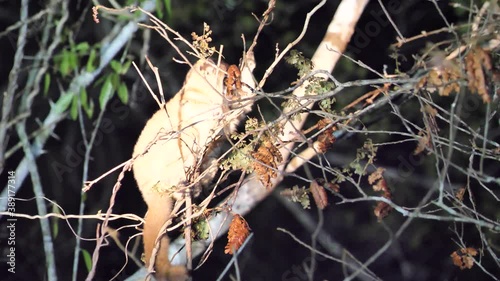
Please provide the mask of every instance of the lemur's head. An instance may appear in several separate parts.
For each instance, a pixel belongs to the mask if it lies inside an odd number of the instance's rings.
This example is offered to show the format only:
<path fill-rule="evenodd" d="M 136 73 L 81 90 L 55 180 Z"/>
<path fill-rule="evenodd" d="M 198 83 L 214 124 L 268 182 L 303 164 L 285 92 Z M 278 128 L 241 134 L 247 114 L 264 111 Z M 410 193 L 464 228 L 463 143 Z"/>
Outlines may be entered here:
<path fill-rule="evenodd" d="M 241 73 L 239 68 L 235 65 L 228 65 L 223 62 L 217 64 L 210 59 L 199 59 L 193 66 L 187 75 L 184 87 L 184 92 L 190 95 L 196 95 L 197 97 L 190 96 L 188 100 L 200 100 L 212 105 L 218 104 L 222 107 L 225 117 L 226 131 L 234 132 L 237 123 L 250 111 L 253 104 L 255 95 L 253 89 L 245 83 L 241 81 Z"/>

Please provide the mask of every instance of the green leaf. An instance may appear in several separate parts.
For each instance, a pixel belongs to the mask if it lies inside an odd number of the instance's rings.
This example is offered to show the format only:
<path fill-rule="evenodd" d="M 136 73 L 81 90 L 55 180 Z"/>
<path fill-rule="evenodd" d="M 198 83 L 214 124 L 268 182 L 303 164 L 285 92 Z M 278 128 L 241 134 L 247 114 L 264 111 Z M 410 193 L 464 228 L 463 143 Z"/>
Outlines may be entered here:
<path fill-rule="evenodd" d="M 119 98 L 123 104 L 127 104 L 128 103 L 128 99 L 129 95 L 128 94 L 128 90 L 126 85 L 123 81 L 122 83 L 120 83 L 117 93 Z"/>
<path fill-rule="evenodd" d="M 131 60 L 128 60 L 123 64 L 122 69 L 122 73 L 119 74 L 124 74 L 128 72 L 126 71 L 128 71 L 130 67 L 132 62 Z"/>
<path fill-rule="evenodd" d="M 53 239 L 56 239 L 57 238 L 59 229 L 58 224 L 58 220 L 54 220 L 52 226 L 52 235 Z"/>
<path fill-rule="evenodd" d="M 93 83 L 96 85 L 100 85 L 104 84 L 104 82 L 110 74 L 106 74 L 104 75 L 98 76 L 97 80 Z"/>
<path fill-rule="evenodd" d="M 74 94 L 72 93 L 63 93 L 61 97 L 58 100 L 55 105 L 55 107 L 58 113 L 62 113 L 66 111 L 69 107 L 73 98 Z"/>
<path fill-rule="evenodd" d="M 74 50 L 82 53 L 86 53 L 89 49 L 90 47 L 88 43 L 89 42 L 84 42 L 77 44 L 74 48 Z"/>
<path fill-rule="evenodd" d="M 155 10 L 158 16 L 158 18 L 162 19 L 163 17 L 163 10 L 162 3 L 160 1 L 156 1 L 156 5 Z"/>
<path fill-rule="evenodd" d="M 88 95 L 86 90 L 85 87 L 82 87 L 80 91 L 80 102 L 82 107 L 84 108 L 88 108 Z"/>
<path fill-rule="evenodd" d="M 93 100 L 89 100 L 88 97 L 87 91 L 86 91 L 85 87 L 82 87 L 80 92 L 80 96 L 81 104 L 82 107 L 86 113 L 88 117 L 88 118 L 92 118 L 94 107 L 94 105 Z"/>
<path fill-rule="evenodd" d="M 119 86 L 121 82 L 120 76 L 118 74 L 114 73 L 110 74 L 112 85 L 114 89 L 118 89 Z"/>
<path fill-rule="evenodd" d="M 83 249 L 81 249 L 81 250 L 83 257 L 84 262 L 86 266 L 88 272 L 89 270 L 89 273 L 92 267 L 92 259 L 90 254 L 87 250 Z"/>
<path fill-rule="evenodd" d="M 110 63 L 111 68 L 117 73 L 120 74 L 122 70 L 122 66 L 121 63 L 115 60 L 112 60 Z"/>
<path fill-rule="evenodd" d="M 62 76 L 65 77 L 69 74 L 70 70 L 70 54 L 68 51 L 64 50 L 62 56 L 61 61 L 59 66 L 59 70 Z"/>
<path fill-rule="evenodd" d="M 54 240 L 58 235 L 59 229 L 58 225 L 59 219 L 60 218 L 55 217 L 51 218 L 52 224 L 52 233 Z M 58 209 L 56 204 L 52 204 L 52 213 L 56 214 L 60 214 L 59 209 Z"/>
<path fill-rule="evenodd" d="M 78 109 L 79 105 L 78 102 L 78 98 L 75 94 L 72 100 L 72 103 L 70 111 L 70 116 L 72 120 L 76 120 L 78 116 Z"/>
<path fill-rule="evenodd" d="M 72 71 L 78 68 L 78 57 L 76 53 L 74 52 L 68 52 L 69 54 L 69 71 Z"/>
<path fill-rule="evenodd" d="M 97 56 L 97 53 L 95 49 L 92 49 L 90 52 L 86 67 L 87 72 L 93 72 L 95 69 L 94 63 Z"/>
<path fill-rule="evenodd" d="M 165 9 L 166 9 L 168 19 L 169 17 L 170 19 L 172 14 L 172 10 L 171 1 L 169 0 L 164 0 Z"/>
<path fill-rule="evenodd" d="M 91 100 L 90 99 L 88 108 L 84 108 L 84 109 L 86 113 L 89 118 L 92 118 L 95 106 L 94 107 L 94 102 L 95 101 Z"/>
<path fill-rule="evenodd" d="M 50 74 L 47 72 L 46 74 L 45 72 L 44 79 L 44 86 L 43 95 L 46 97 L 50 86 L 51 78 Z"/>
<path fill-rule="evenodd" d="M 207 220 L 204 218 L 202 218 L 194 224 L 193 235 L 194 233 L 194 240 L 198 241 L 201 240 L 205 240 L 209 238 L 210 231 L 210 227 Z"/>
<path fill-rule="evenodd" d="M 103 110 L 104 110 L 105 106 L 112 96 L 114 91 L 113 90 L 111 75 L 108 75 L 104 83 L 100 93 L 99 100 L 100 109 Z"/>

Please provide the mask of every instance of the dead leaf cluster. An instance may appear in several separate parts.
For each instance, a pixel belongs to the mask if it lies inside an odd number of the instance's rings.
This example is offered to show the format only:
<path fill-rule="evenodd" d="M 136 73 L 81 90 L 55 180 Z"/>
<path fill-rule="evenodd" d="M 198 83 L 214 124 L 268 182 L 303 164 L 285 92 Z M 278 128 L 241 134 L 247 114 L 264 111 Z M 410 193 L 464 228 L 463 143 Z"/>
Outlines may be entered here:
<path fill-rule="evenodd" d="M 493 66 L 490 52 L 478 46 L 470 49 L 464 58 L 465 69 L 461 72 L 459 65 L 461 65 L 458 60 L 460 57 L 455 58 L 452 60 L 444 59 L 442 63 L 434 67 L 424 76 L 420 79 L 415 88 L 419 90 L 424 88 L 431 92 L 438 90 L 439 96 L 448 96 L 453 92 L 458 93 L 460 90 L 459 79 L 466 79 L 469 90 L 473 93 L 477 93 L 482 99 L 485 104 L 491 102 L 488 86 L 490 80 L 495 80 L 497 73 Z M 465 77 L 461 74 L 465 72 Z"/>
<path fill-rule="evenodd" d="M 228 233 L 228 242 L 225 248 L 225 254 L 234 254 L 242 245 L 246 239 L 249 235 L 250 231 L 248 224 L 244 218 L 238 214 L 235 214 L 231 222 Z"/>
<path fill-rule="evenodd" d="M 487 78 L 487 72 L 491 73 L 492 69 L 492 64 L 490 55 L 486 51 L 479 47 L 471 49 L 465 58 L 468 87 L 470 91 L 476 93 L 480 95 L 484 103 L 488 103 L 491 101 L 490 97 L 488 93 Z"/>
<path fill-rule="evenodd" d="M 462 270 L 468 268 L 466 269 L 470 269 L 473 267 L 474 263 L 474 258 L 472 257 L 477 256 L 478 252 L 475 248 L 469 247 L 465 248 L 463 248 L 458 250 L 454 252 L 450 255 L 454 264 Z"/>
<path fill-rule="evenodd" d="M 369 184 L 371 184 L 374 191 L 382 192 L 382 196 L 387 199 L 391 201 L 392 195 L 383 176 L 385 169 L 379 168 L 369 176 L 368 179 Z M 377 217 L 379 221 L 386 217 L 393 209 L 388 203 L 384 202 L 378 202 L 377 206 L 375 207 L 374 212 L 375 216 Z"/>
<path fill-rule="evenodd" d="M 458 82 L 460 76 L 460 70 L 456 67 L 447 66 L 445 67 L 437 67 L 430 70 L 426 76 L 422 77 L 417 85 L 417 89 L 425 88 L 431 92 L 433 92 L 437 89 L 440 96 L 449 96 L 452 92 L 459 93 L 460 89 Z"/>
<path fill-rule="evenodd" d="M 283 161 L 282 156 L 280 152 L 276 147 L 270 140 L 266 139 L 262 143 L 258 148 L 256 152 L 252 153 L 254 160 L 252 164 L 254 170 L 262 184 L 266 187 L 271 187 L 271 179 L 277 177 L 277 168 L 279 164 Z"/>
<path fill-rule="evenodd" d="M 192 38 L 193 40 L 192 44 L 194 48 L 195 48 L 201 53 L 202 57 L 207 58 L 211 57 L 216 51 L 215 47 L 209 45 L 212 41 L 211 34 L 212 36 L 212 30 L 211 30 L 209 25 L 205 23 L 204 24 L 203 33 L 202 35 L 198 35 L 194 32 L 191 33 Z"/>
<path fill-rule="evenodd" d="M 331 125 L 331 120 L 326 118 L 319 121 L 318 120 L 317 126 L 318 130 L 326 129 L 317 137 L 318 145 L 317 149 L 318 149 L 320 153 L 324 153 L 331 148 L 336 139 L 333 133 L 336 129 L 336 127 L 334 126 L 327 127 L 330 123 Z"/>
<path fill-rule="evenodd" d="M 310 185 L 310 190 L 314 200 L 318 208 L 322 210 L 328 205 L 328 198 L 325 190 L 323 186 L 322 186 L 315 180 L 313 180 Z"/>

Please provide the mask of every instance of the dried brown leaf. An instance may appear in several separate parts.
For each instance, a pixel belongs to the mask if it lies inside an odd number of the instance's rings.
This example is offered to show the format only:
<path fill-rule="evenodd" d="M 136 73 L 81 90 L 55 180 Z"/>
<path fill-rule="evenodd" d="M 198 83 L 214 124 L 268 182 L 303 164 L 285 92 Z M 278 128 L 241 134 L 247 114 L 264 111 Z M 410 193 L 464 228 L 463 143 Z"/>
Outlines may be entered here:
<path fill-rule="evenodd" d="M 384 180 L 383 178 L 378 181 L 377 181 L 375 185 L 372 186 L 373 190 L 376 191 L 381 191 L 383 192 L 383 196 L 389 199 L 391 198 L 391 194 L 387 186 L 385 179 Z"/>
<path fill-rule="evenodd" d="M 340 186 L 336 183 L 329 182 L 324 179 L 325 178 L 317 178 L 316 181 L 319 185 L 324 186 L 322 187 L 333 192 L 338 193 L 340 190 Z"/>
<path fill-rule="evenodd" d="M 379 221 L 386 217 L 392 210 L 393 208 L 388 204 L 384 202 L 379 202 L 374 210 L 374 211 L 375 216 L 377 217 Z"/>
<path fill-rule="evenodd" d="M 321 186 L 319 185 L 317 181 L 313 180 L 310 185 L 310 190 L 312 194 L 314 200 L 319 209 L 323 210 L 328 204 L 328 198 L 325 189 Z"/>
<path fill-rule="evenodd" d="M 382 196 L 387 199 L 391 199 L 392 195 L 388 187 L 387 188 L 387 183 L 383 176 L 385 169 L 379 168 L 369 176 L 368 180 L 372 187 L 374 191 L 379 191 L 383 193 Z M 385 202 L 378 202 L 377 206 L 375 207 L 374 212 L 375 216 L 377 217 L 379 221 L 386 217 L 393 209 L 390 205 Z"/>
<path fill-rule="evenodd" d="M 467 248 L 463 248 L 456 251 L 451 254 L 450 257 L 452 258 L 453 264 L 457 266 L 462 270 L 468 268 L 466 269 L 470 269 L 472 268 L 474 264 L 474 260 L 473 256 L 477 256 L 478 252 L 475 248 L 469 247 Z"/>
<path fill-rule="evenodd" d="M 424 107 L 424 109 L 425 113 L 426 113 L 433 117 L 437 116 L 438 112 L 437 110 L 428 104 L 427 103 Z"/>
<path fill-rule="evenodd" d="M 333 133 L 336 129 L 336 127 L 335 126 L 331 126 L 326 129 L 319 135 L 318 136 L 317 140 L 319 144 L 318 145 L 317 149 L 318 149 L 320 153 L 324 153 L 329 149 L 330 149 L 336 139 Z M 328 126 L 331 122 L 331 120 L 325 118 L 319 121 L 318 120 L 317 126 L 318 130 L 321 130 Z"/>
<path fill-rule="evenodd" d="M 456 197 L 459 201 L 463 201 L 464 196 L 466 189 L 465 187 L 461 187 L 456 193 L 455 195 Z"/>
<path fill-rule="evenodd" d="M 465 63 L 469 90 L 478 94 L 482 97 L 484 103 L 488 103 L 491 101 L 490 97 L 488 93 L 488 87 L 487 87 L 485 70 L 489 71 L 493 70 L 492 69 L 491 59 L 488 53 L 479 47 L 471 49 L 465 58 Z"/>
<path fill-rule="evenodd" d="M 235 214 L 231 222 L 228 233 L 228 242 L 225 248 L 224 253 L 229 254 L 234 254 L 242 245 L 246 239 L 249 235 L 250 229 L 247 222 L 241 215 Z"/>
<path fill-rule="evenodd" d="M 251 153 L 255 161 L 253 161 L 253 168 L 258 177 L 262 184 L 266 187 L 270 187 L 272 183 L 271 184 L 271 179 L 277 177 L 277 166 L 283 161 L 282 156 L 280 152 L 274 145 L 270 140 L 264 140 L 255 153 Z"/>
<path fill-rule="evenodd" d="M 431 142 L 429 136 L 424 131 L 420 131 L 419 134 L 421 137 L 418 141 L 417 147 L 415 149 L 413 153 L 415 155 L 417 155 L 423 152 L 427 147 L 432 148 Z"/>
<path fill-rule="evenodd" d="M 426 76 L 422 77 L 417 84 L 416 87 L 417 90 L 425 88 L 430 92 L 434 92 L 437 88 L 440 96 L 449 96 L 452 92 L 459 93 L 460 87 L 457 82 L 461 75 L 459 70 L 451 64 L 447 64 L 432 69 L 428 72 Z"/>
<path fill-rule="evenodd" d="M 371 174 L 369 175 L 368 180 L 369 184 L 373 185 L 375 182 L 383 178 L 383 172 L 386 170 L 383 168 L 377 168 L 377 170 Z"/>
<path fill-rule="evenodd" d="M 235 65 L 230 65 L 227 71 L 227 77 L 225 82 L 226 90 L 226 97 L 230 100 L 238 99 L 240 96 L 239 92 L 242 90 L 241 73 L 240 69 Z"/>
<path fill-rule="evenodd" d="M 416 86 L 416 90 L 420 90 L 420 89 L 424 88 L 427 83 L 428 79 L 427 80 L 427 76 L 423 76 L 419 81 Z"/>

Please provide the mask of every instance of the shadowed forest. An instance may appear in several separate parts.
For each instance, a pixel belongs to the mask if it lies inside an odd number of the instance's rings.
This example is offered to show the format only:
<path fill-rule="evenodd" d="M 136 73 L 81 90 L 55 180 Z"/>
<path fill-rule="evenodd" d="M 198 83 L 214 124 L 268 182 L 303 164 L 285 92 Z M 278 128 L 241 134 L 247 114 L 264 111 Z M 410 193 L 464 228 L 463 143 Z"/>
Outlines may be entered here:
<path fill-rule="evenodd" d="M 149 118 L 158 110 L 162 98 L 168 102 L 182 87 L 190 66 L 200 58 L 237 66 L 238 72 L 226 72 L 218 93 L 230 96 L 246 93 L 252 106 L 233 133 L 219 126 L 220 153 L 213 165 L 217 174 L 196 195 L 177 202 L 178 209 L 167 228 L 175 263 L 186 264 L 192 280 L 411 280 L 500 280 L 500 127 L 499 108 L 500 86 L 500 9 L 497 1 L 375 0 L 272 1 L 256 0 L 174 1 L 168 0 L 114 1 L 12 0 L 0 2 L 0 72 L 1 110 L 0 133 L 0 265 L 2 280 L 145 280 L 147 273 L 143 260 L 142 229 L 147 208 L 132 174 L 134 145 Z"/>

